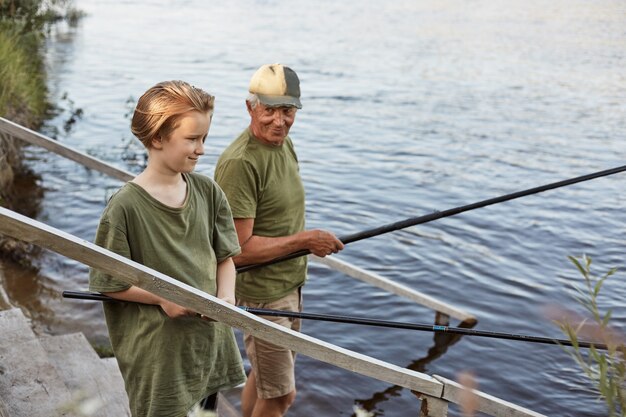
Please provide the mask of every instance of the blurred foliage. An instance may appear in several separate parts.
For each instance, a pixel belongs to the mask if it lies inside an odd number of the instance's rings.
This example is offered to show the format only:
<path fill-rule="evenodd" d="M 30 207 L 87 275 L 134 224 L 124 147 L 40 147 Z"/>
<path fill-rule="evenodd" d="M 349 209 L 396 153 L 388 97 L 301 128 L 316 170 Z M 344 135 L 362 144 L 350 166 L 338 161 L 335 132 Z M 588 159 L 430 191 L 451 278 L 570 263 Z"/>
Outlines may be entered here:
<path fill-rule="evenodd" d="M 84 14 L 74 8 L 72 0 L 0 0 L 0 116 L 4 117 L 30 128 L 37 128 L 43 121 L 50 107 L 47 98 L 46 75 L 43 56 L 44 41 L 49 25 L 62 19 L 75 23 Z"/>
<path fill-rule="evenodd" d="M 612 314 L 611 308 L 603 314 L 599 308 L 598 299 L 603 283 L 618 270 L 614 267 L 602 276 L 593 276 L 591 269 L 591 257 L 583 256 L 580 260 L 570 256 L 570 260 L 576 267 L 584 279 L 584 285 L 571 284 L 576 301 L 590 314 L 591 318 L 575 318 L 571 316 L 555 321 L 573 344 L 571 348 L 564 348 L 578 365 L 597 391 L 598 395 L 606 404 L 609 417 L 626 416 L 626 363 L 625 358 L 626 348 L 622 337 L 609 326 Z M 587 350 L 581 349 L 577 341 L 584 338 L 596 345 Z M 606 350 L 597 348 L 601 344 L 606 346 Z"/>
<path fill-rule="evenodd" d="M 92 344 L 93 349 L 94 349 L 100 358 L 110 358 L 115 356 L 112 348 L 110 344 L 111 343 L 107 344 Z"/>
<path fill-rule="evenodd" d="M 72 6 L 71 0 L 0 0 L 0 23 L 8 23 L 17 27 L 21 33 L 35 33 L 41 31 L 46 24 L 59 20 L 72 15 L 69 11 L 75 10 Z"/>
<path fill-rule="evenodd" d="M 52 24 L 64 18 L 70 25 L 76 23 L 84 14 L 74 8 L 72 0 L 0 0 L 0 116 L 31 129 L 38 129 L 50 112 L 51 106 L 48 100 L 46 73 L 43 50 L 45 38 Z M 36 205 L 38 189 L 34 189 L 35 195 L 24 195 L 24 188 L 15 187 L 15 182 L 23 182 L 29 171 L 23 163 L 21 148 L 22 142 L 0 132 L 0 205 L 25 214 Z M 32 245 L 27 245 L 22 242 L 0 235 L 0 257 L 7 257 L 20 262 L 29 259 L 28 255 L 33 252 Z"/>

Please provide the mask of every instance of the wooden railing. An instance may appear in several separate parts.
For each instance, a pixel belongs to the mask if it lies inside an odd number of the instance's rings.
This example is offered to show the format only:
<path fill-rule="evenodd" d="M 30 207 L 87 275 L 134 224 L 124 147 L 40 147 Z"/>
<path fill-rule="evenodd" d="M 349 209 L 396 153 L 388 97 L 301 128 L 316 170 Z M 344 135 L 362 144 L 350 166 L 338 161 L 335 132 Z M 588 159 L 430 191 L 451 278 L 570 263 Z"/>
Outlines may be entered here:
<path fill-rule="evenodd" d="M 435 323 L 441 325 L 448 325 L 450 316 L 459 320 L 467 326 L 472 326 L 476 324 L 476 318 L 465 311 L 401 284 L 395 282 L 370 271 L 357 267 L 339 259 L 335 256 L 330 256 L 322 258 L 309 254 L 309 258 L 315 262 L 321 263 L 335 270 L 342 272 L 348 276 L 365 282 L 410 300 L 421 305 L 434 310 L 436 313 Z"/>
<path fill-rule="evenodd" d="M 348 276 L 366 282 L 395 294 L 409 299 L 417 303 L 434 310 L 436 313 L 435 324 L 448 325 L 449 317 L 453 317 L 468 325 L 476 324 L 476 318 L 467 312 L 415 290 L 394 282 L 379 275 L 357 267 L 333 257 L 319 258 L 310 254 L 311 260 L 328 266 L 333 269 L 343 272 Z M 0 132 L 33 145 L 39 146 L 76 162 L 86 167 L 105 174 L 124 182 L 130 181 L 135 176 L 131 172 L 125 171 L 84 153 L 62 144 L 55 140 L 0 117 Z"/>
<path fill-rule="evenodd" d="M 302 354 L 351 371 L 409 389 L 422 400 L 420 417 L 447 417 L 448 403 L 460 403 L 464 388 L 455 382 L 439 376 L 431 376 L 404 368 L 336 346 L 332 344 L 283 327 L 255 316 L 188 285 L 100 247 L 37 221 L 0 207 L 0 233 L 53 251 L 89 266 L 114 275 L 124 282 L 144 289 L 178 304 L 186 306 L 215 320 L 220 321 L 257 337 L 288 348 Z M 439 320 L 451 316 L 468 323 L 475 322 L 475 318 L 467 313 L 414 290 L 333 258 L 312 258 L 317 262 L 321 262 L 352 276 L 405 297 L 437 311 Z M 104 162 L 63 145 L 51 139 L 0 117 L 0 132 L 45 148 L 96 170 L 126 181 L 132 178 L 132 174 L 111 166 Z M 535 412 L 478 391 L 473 391 L 479 400 L 476 410 L 492 416 L 508 417 L 543 416 Z"/>

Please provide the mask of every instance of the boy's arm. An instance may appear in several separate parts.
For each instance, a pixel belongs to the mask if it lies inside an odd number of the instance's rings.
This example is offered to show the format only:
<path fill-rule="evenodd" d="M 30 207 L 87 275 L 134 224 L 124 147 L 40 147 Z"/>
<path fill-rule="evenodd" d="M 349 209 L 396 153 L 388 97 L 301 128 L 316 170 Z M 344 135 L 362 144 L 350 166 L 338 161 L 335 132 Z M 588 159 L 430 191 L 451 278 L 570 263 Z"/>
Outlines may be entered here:
<path fill-rule="evenodd" d="M 197 314 L 193 311 L 185 308 L 179 305 L 162 298 L 154 294 L 135 286 L 132 286 L 126 290 L 115 292 L 108 292 L 102 293 L 110 297 L 125 301 L 130 301 L 145 304 L 160 306 L 163 310 L 170 318 L 174 318 L 184 316 L 192 316 Z"/>
<path fill-rule="evenodd" d="M 217 264 L 217 275 L 216 279 L 217 287 L 217 297 L 231 304 L 235 305 L 235 290 L 236 272 L 234 263 L 232 258 L 228 258 Z"/>

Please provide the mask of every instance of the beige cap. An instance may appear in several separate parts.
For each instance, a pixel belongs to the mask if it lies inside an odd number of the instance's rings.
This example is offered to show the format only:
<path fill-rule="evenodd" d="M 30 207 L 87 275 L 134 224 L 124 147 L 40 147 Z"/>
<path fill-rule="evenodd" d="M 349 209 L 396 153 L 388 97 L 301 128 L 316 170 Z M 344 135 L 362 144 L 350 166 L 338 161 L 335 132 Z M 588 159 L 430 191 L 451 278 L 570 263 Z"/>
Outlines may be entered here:
<path fill-rule="evenodd" d="M 297 74 L 290 68 L 278 63 L 277 64 L 265 65 L 261 66 L 253 75 L 249 86 L 249 92 L 257 95 L 261 103 L 267 106 L 273 107 L 284 106 L 293 106 L 301 109 L 299 80 Z"/>

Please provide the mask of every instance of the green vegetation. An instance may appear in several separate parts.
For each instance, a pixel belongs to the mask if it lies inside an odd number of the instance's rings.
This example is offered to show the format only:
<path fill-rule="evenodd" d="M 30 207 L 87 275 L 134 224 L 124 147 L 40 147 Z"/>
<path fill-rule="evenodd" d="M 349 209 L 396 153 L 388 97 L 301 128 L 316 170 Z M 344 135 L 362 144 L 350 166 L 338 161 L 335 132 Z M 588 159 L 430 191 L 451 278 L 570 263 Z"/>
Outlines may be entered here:
<path fill-rule="evenodd" d="M 2 21 L 0 25 L 0 87 L 0 114 L 17 123 L 31 127 L 37 127 L 45 116 L 48 106 L 46 98 L 47 92 L 43 61 L 39 52 L 41 41 L 37 33 L 29 32 L 21 35 L 19 25 L 8 25 Z"/>
<path fill-rule="evenodd" d="M 602 287 L 606 280 L 617 271 L 613 268 L 603 275 L 598 277 L 591 274 L 591 257 L 583 256 L 581 261 L 573 256 L 569 258 L 584 278 L 584 287 L 572 284 L 577 302 L 584 307 L 591 316 L 591 319 L 582 319 L 569 315 L 556 321 L 563 331 L 575 346 L 565 349 L 579 366 L 597 391 L 600 397 L 605 403 L 610 417 L 626 415 L 626 350 L 623 338 L 610 328 L 611 309 L 602 314 L 598 305 L 598 298 Z M 581 351 L 577 343 L 578 338 L 589 340 L 597 344 L 607 344 L 608 350 L 598 350 L 593 347 L 586 352 Z"/>
<path fill-rule="evenodd" d="M 92 344 L 93 349 L 94 349 L 100 358 L 107 358 L 114 357 L 114 353 L 110 343 L 108 344 Z"/>
<path fill-rule="evenodd" d="M 20 124 L 33 128 L 37 128 L 45 118 L 48 109 L 46 81 L 43 58 L 41 53 L 45 36 L 46 25 L 61 19 L 70 12 L 61 13 L 61 10 L 70 10 L 70 4 L 68 0 L 0 0 L 0 115 Z M 78 12 L 71 12 L 71 16 L 75 16 Z"/>
<path fill-rule="evenodd" d="M 49 25 L 61 19 L 67 20 L 70 24 L 74 23 L 83 15 L 73 7 L 71 0 L 0 0 L 0 116 L 32 129 L 38 129 L 51 110 L 47 97 L 46 77 L 43 53 L 44 42 Z M 15 190 L 14 183 L 19 178 L 23 184 L 24 180 L 33 176 L 22 163 L 21 142 L 4 134 L 0 134 L 0 205 L 20 212 L 31 211 L 30 207 L 21 207 L 28 199 L 31 206 L 35 204 L 23 195 L 23 190 Z M 0 235 L 0 256 L 7 256 L 12 259 L 27 259 L 23 256 L 30 251 L 28 245 Z"/>
<path fill-rule="evenodd" d="M 47 98 L 46 76 L 42 50 L 46 32 L 46 26 L 61 19 L 67 19 L 71 24 L 83 15 L 72 6 L 71 0 L 0 0 L 0 116 L 30 128 L 37 129 L 45 118 L 50 108 Z M 15 173 L 21 171 L 20 144 L 5 135 L 0 135 L 0 204 L 11 207 L 11 186 Z"/>

